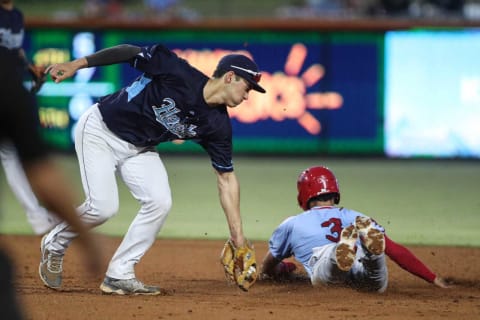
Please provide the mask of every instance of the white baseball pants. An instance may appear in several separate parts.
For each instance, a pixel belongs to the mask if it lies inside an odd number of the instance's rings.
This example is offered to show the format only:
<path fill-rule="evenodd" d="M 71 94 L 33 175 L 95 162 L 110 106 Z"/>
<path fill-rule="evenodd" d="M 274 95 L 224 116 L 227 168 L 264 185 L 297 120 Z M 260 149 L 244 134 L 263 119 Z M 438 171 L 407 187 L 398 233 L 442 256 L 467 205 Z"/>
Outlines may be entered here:
<path fill-rule="evenodd" d="M 60 219 L 58 218 L 41 205 L 33 192 L 26 176 L 15 147 L 9 142 L 3 142 L 0 146 L 0 157 L 7 181 L 12 191 L 26 213 L 27 219 L 35 234 L 40 235 L 44 234 L 52 229 L 55 225 L 59 223 Z"/>
<path fill-rule="evenodd" d="M 356 259 L 350 271 L 346 272 L 341 270 L 337 267 L 335 255 L 336 243 L 335 243 L 313 249 L 313 254 L 309 262 L 312 270 L 311 281 L 314 286 L 324 284 L 328 285 L 343 284 L 359 290 L 371 291 L 375 291 L 380 293 L 385 291 L 388 285 L 388 271 L 385 258 L 385 254 L 377 255 L 367 254 L 364 250 L 361 245 L 357 245 Z"/>
<path fill-rule="evenodd" d="M 118 279 L 128 279 L 135 278 L 134 267 L 154 242 L 157 235 L 164 223 L 172 204 L 171 193 L 167 173 L 158 153 L 152 148 L 139 148 L 119 138 L 108 129 L 103 121 L 97 105 L 93 105 L 79 120 L 75 132 L 75 144 L 86 200 L 78 209 L 81 219 L 92 227 L 98 226 L 116 214 L 119 208 L 118 189 L 116 181 L 116 173 L 118 173 L 131 192 L 134 198 L 140 202 L 141 207 L 131 224 L 121 243 L 110 262 L 106 275 Z M 68 225 L 62 223 L 49 234 L 45 242 L 47 249 L 62 255 L 70 243 L 78 235 L 68 229 Z"/>

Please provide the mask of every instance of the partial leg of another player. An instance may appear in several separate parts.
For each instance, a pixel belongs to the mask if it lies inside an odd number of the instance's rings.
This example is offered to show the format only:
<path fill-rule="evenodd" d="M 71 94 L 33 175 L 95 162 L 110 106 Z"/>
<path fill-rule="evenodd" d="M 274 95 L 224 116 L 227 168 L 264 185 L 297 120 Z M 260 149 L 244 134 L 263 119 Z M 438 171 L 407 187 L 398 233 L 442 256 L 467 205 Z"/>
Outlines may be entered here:
<path fill-rule="evenodd" d="M 26 213 L 28 221 L 32 228 L 35 234 L 40 235 L 44 234 L 49 231 L 60 222 L 60 219 L 50 212 L 45 208 L 41 206 L 31 188 L 17 154 L 16 149 L 9 143 L 8 142 L 0 144 L 0 157 L 5 173 L 7 181 L 12 191 L 15 195 L 17 199 L 24 209 Z"/>

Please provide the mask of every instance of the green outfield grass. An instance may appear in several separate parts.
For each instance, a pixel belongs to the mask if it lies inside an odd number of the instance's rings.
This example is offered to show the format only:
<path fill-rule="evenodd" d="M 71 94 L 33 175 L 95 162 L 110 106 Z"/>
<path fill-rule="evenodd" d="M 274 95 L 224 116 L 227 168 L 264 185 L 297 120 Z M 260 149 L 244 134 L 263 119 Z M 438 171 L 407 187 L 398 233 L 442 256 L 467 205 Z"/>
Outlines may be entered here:
<path fill-rule="evenodd" d="M 480 246 L 480 161 L 392 160 L 312 158 L 258 158 L 236 157 L 235 164 L 241 187 L 242 212 L 246 236 L 254 240 L 267 240 L 274 228 L 285 218 L 301 212 L 296 203 L 296 178 L 302 169 L 313 165 L 326 164 L 335 171 L 339 180 L 342 193 L 341 204 L 371 216 L 384 226 L 391 238 L 405 244 Z M 225 239 L 229 236 L 224 214 L 219 204 L 215 178 L 208 159 L 202 155 L 196 155 L 195 158 L 169 155 L 163 158 L 169 174 L 174 203 L 169 217 L 159 236 L 165 238 Z M 25 215 L 7 186 L 2 172 L 0 187 L 2 198 L 0 232 L 14 234 L 32 234 Z M 95 230 L 108 235 L 123 235 L 138 209 L 138 205 L 123 184 L 119 181 L 120 197 L 120 213 Z M 70 177 L 79 202 L 84 200 L 76 160 L 73 156 L 60 156 L 57 161 Z"/>

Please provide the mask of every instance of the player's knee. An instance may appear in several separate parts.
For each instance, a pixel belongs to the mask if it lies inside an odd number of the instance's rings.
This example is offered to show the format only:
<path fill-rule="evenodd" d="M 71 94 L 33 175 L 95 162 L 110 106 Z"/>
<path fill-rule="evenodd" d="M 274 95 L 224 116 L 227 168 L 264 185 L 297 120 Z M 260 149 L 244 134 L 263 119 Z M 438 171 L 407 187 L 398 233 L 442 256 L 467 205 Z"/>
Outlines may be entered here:
<path fill-rule="evenodd" d="M 118 201 L 102 201 L 96 200 L 85 203 L 80 207 L 80 211 L 82 211 L 95 219 L 98 223 L 102 223 L 112 217 L 117 213 L 119 209 L 119 205 Z"/>
<path fill-rule="evenodd" d="M 172 206 L 172 200 L 171 196 L 170 196 L 160 195 L 162 196 L 153 197 L 143 203 L 142 207 L 142 211 L 148 213 L 152 213 L 159 216 L 163 216 L 168 214 Z"/>

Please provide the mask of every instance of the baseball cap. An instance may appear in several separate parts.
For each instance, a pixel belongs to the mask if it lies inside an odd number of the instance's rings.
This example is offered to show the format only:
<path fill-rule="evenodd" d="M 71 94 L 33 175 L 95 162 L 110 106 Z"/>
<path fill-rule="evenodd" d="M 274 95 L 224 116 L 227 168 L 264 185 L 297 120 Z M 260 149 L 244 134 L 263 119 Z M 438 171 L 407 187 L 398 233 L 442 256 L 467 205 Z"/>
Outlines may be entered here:
<path fill-rule="evenodd" d="M 230 54 L 223 57 L 219 62 L 217 66 L 217 70 L 232 71 L 239 76 L 245 79 L 251 85 L 253 89 L 259 92 L 264 93 L 267 91 L 258 84 L 259 80 L 260 82 L 261 75 L 255 62 L 250 59 L 246 56 L 241 54 Z"/>

